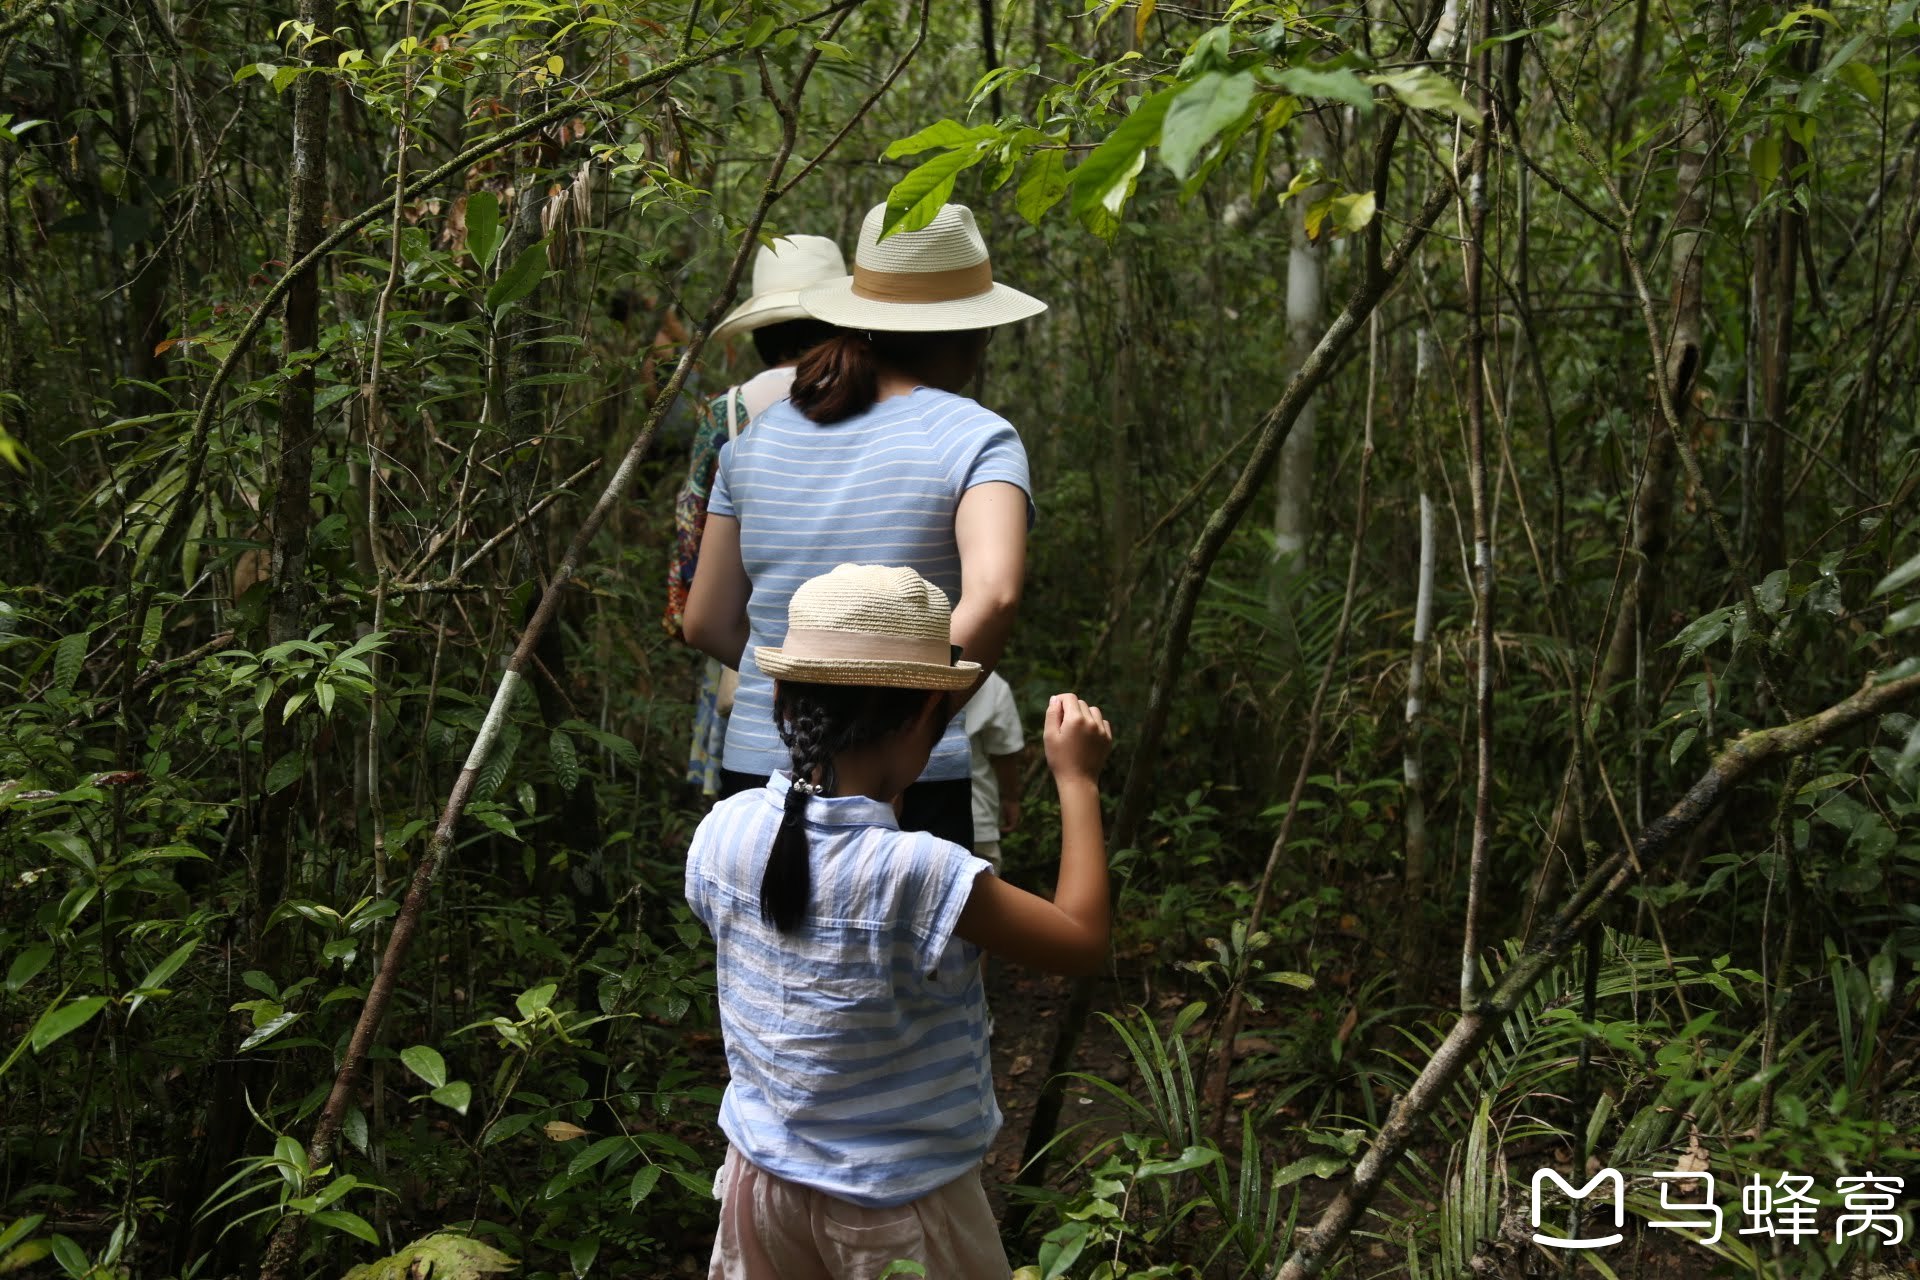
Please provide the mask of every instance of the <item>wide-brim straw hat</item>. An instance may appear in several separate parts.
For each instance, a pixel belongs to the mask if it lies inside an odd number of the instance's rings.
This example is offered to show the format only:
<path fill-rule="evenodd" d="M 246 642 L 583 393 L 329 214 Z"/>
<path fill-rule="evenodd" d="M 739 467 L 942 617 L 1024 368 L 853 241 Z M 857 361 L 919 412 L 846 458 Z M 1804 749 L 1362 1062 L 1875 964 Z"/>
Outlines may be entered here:
<path fill-rule="evenodd" d="M 954 660 L 950 636 L 951 610 L 945 593 L 909 568 L 844 563 L 828 573 L 808 580 L 793 592 L 788 609 L 788 630 L 781 646 L 757 648 L 753 657 L 762 672 L 773 678 L 804 683 L 933 690 L 960 690 L 972 687 L 982 673 L 979 663 Z"/>
<path fill-rule="evenodd" d="M 715 329 L 711 339 L 717 341 L 777 323 L 810 317 L 799 301 L 803 290 L 823 282 L 846 278 L 848 273 L 843 253 L 831 238 L 809 235 L 796 235 L 774 239 L 771 246 L 761 245 L 754 258 L 751 296 L 727 315 Z"/>
<path fill-rule="evenodd" d="M 1048 304 L 993 279 L 988 251 L 970 208 L 947 203 L 925 228 L 879 239 L 886 205 L 875 206 L 865 218 L 858 241 L 852 274 L 845 279 L 816 285 L 803 291 L 800 301 L 808 313 L 820 320 L 848 329 L 896 332 L 928 332 L 982 329 L 1015 322 L 1045 312 Z"/>

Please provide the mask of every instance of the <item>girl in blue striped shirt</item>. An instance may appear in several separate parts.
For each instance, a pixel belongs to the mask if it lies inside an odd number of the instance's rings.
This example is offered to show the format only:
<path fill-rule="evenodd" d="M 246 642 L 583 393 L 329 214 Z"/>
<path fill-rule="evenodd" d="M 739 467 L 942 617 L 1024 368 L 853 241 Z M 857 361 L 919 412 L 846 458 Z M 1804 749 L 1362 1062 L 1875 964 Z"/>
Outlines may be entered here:
<path fill-rule="evenodd" d="M 978 664 L 955 661 L 946 596 L 910 569 L 844 565 L 793 592 L 783 645 L 759 650 L 760 664 L 775 681 L 775 717 L 792 769 L 717 805 L 695 833 L 685 875 L 688 902 L 716 939 L 719 1009 L 731 1076 L 718 1119 L 730 1146 L 715 1189 L 723 1204 L 709 1277 L 847 1280 L 878 1276 L 893 1260 L 912 1259 L 943 1280 L 1006 1280 L 1010 1270 L 979 1179 L 979 1166 L 1001 1122 L 992 1087 L 979 959 L 982 950 L 1064 974 L 1095 972 L 1106 960 L 1110 905 L 1096 779 L 1111 749 L 1111 729 L 1098 711 L 1070 693 L 1054 696 L 1046 714 L 1045 746 L 1060 795 L 1063 855 L 1052 901 L 1005 884 L 986 862 L 929 833 L 900 831 L 894 804 L 920 772 L 954 709 L 983 675 Z"/>

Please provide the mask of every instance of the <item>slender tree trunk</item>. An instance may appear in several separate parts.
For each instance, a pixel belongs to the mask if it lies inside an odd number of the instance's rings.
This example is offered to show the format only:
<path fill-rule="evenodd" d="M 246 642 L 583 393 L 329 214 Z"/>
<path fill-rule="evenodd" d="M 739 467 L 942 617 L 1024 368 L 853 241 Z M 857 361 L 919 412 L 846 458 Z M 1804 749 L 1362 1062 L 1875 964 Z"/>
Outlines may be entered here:
<path fill-rule="evenodd" d="M 1403 915 L 1399 944 L 1399 988 L 1402 1002 L 1416 1001 L 1425 987 L 1427 931 L 1423 916 L 1427 903 L 1430 852 L 1425 803 L 1425 769 L 1423 747 L 1426 687 L 1426 662 L 1432 634 L 1432 599 L 1437 567 L 1437 523 L 1434 503 L 1423 482 L 1418 497 L 1418 567 L 1415 594 L 1415 607 L 1405 709 L 1406 735 L 1403 763 L 1405 817 Z M 1430 330 L 1417 330 L 1414 387 L 1415 421 L 1426 425 L 1435 343 Z"/>
<path fill-rule="evenodd" d="M 1493 23 L 1491 0 L 1481 0 L 1476 62 L 1477 102 L 1481 115 L 1469 160 L 1465 256 L 1467 327 L 1467 413 L 1475 607 L 1475 717 L 1476 771 L 1459 989 L 1462 1009 L 1478 1000 L 1480 934 L 1489 866 L 1492 817 L 1495 601 L 1496 573 L 1494 564 L 1486 444 L 1486 327 L 1483 298 L 1488 204 L 1488 164 L 1494 121 L 1491 46 Z"/>
<path fill-rule="evenodd" d="M 1275 566 L 1269 594 L 1276 602 L 1283 596 L 1285 585 L 1301 567 L 1312 534 L 1314 440 L 1318 395 L 1308 398 L 1279 455 L 1274 522 Z M 1293 198 L 1298 215 L 1292 219 L 1286 293 L 1288 368 L 1299 369 L 1313 349 L 1323 328 L 1325 249 L 1310 238 L 1306 226 L 1306 211 L 1324 188 L 1315 186 Z M 1315 118 L 1300 120 L 1300 166 L 1326 162 L 1326 132 Z"/>

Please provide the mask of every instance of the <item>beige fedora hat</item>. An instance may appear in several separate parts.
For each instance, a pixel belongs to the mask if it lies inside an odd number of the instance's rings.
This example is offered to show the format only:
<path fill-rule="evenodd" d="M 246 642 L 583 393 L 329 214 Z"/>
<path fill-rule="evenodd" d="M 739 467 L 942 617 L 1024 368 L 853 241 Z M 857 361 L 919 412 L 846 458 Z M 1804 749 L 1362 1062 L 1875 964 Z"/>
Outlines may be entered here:
<path fill-rule="evenodd" d="M 950 605 L 945 593 L 909 568 L 844 563 L 828 573 L 808 580 L 793 592 L 788 609 L 789 625 L 781 646 L 757 648 L 753 657 L 762 671 L 773 678 L 809 683 L 934 690 L 959 690 L 971 687 L 981 674 L 979 663 L 954 661 L 950 637 Z"/>
<path fill-rule="evenodd" d="M 843 252 L 831 238 L 809 235 L 796 235 L 774 239 L 771 246 L 761 245 L 753 262 L 752 296 L 729 313 L 713 331 L 712 340 L 717 341 L 776 323 L 810 317 L 799 303 L 800 292 L 811 286 L 848 276 Z"/>
<path fill-rule="evenodd" d="M 947 203 L 926 227 L 880 240 L 885 204 L 874 207 L 866 216 L 858 240 L 852 274 L 846 279 L 812 286 L 801 293 L 801 304 L 813 317 L 844 328 L 898 332 L 952 331 L 985 328 L 1014 322 L 1044 312 L 1048 304 L 994 280 L 988 252 L 969 207 Z"/>

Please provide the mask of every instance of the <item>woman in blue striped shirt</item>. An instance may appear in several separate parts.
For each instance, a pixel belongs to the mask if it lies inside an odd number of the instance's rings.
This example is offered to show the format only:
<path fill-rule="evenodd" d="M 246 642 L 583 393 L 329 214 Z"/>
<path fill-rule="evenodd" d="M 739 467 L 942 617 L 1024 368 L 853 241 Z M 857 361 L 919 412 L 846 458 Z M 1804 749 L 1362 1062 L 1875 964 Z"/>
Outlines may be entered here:
<path fill-rule="evenodd" d="M 722 758 L 721 797 L 757 788 L 788 760 L 774 723 L 772 683 L 754 659 L 758 648 L 777 642 L 793 588 L 845 561 L 911 566 L 954 600 L 951 641 L 985 671 L 997 664 L 1019 603 L 1032 507 L 1026 452 L 1012 424 L 958 392 L 975 378 L 993 328 L 1041 313 L 1045 304 L 994 280 L 987 251 L 968 208 L 948 204 L 926 227 L 881 239 L 884 205 L 871 210 L 863 225 L 851 276 L 803 291 L 800 304 L 809 314 L 843 330 L 800 361 L 789 400 L 767 409 L 751 432 L 723 448 L 683 627 L 688 641 L 741 673 Z M 971 848 L 970 755 L 959 713 L 964 691 L 943 705 L 942 733 L 923 774 L 902 798 L 901 823 Z"/>

